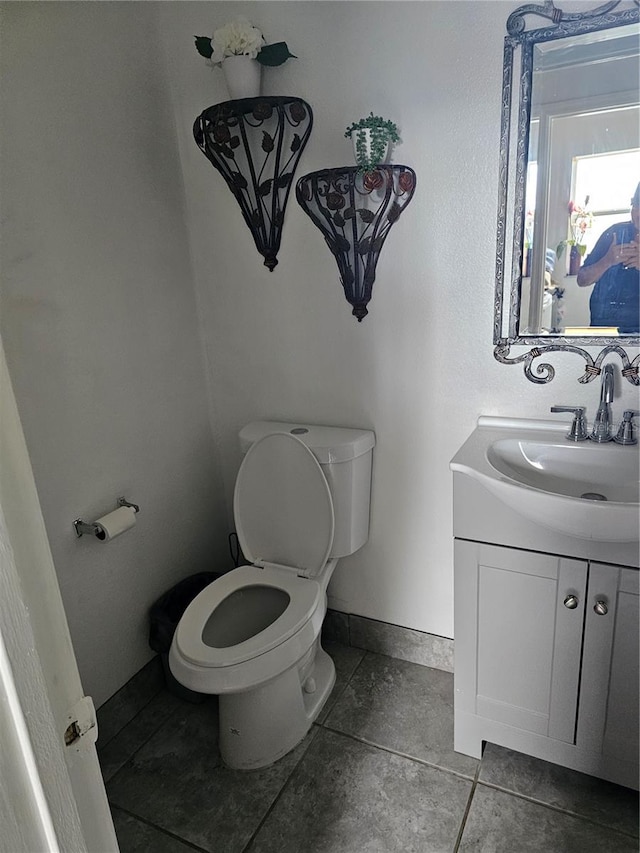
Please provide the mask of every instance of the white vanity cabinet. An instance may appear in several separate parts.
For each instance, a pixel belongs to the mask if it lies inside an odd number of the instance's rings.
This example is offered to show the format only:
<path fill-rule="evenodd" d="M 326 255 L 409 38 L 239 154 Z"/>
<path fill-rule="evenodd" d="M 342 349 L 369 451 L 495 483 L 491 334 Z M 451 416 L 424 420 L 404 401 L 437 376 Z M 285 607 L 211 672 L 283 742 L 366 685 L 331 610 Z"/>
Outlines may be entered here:
<path fill-rule="evenodd" d="M 482 741 L 488 741 L 630 787 L 638 788 L 639 606 L 639 572 L 634 568 L 457 538 L 455 542 L 455 750 L 480 758 Z"/>

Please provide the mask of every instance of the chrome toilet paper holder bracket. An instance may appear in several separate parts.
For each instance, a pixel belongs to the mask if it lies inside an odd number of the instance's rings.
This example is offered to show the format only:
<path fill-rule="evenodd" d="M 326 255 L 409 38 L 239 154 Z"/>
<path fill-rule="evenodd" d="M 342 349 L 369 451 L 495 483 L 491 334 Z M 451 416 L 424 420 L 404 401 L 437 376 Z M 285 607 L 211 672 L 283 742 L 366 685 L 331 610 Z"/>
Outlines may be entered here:
<path fill-rule="evenodd" d="M 92 535 L 99 539 L 105 539 L 105 533 L 97 523 L 86 523 L 81 518 L 77 518 L 73 523 L 78 539 L 84 535 Z M 139 505 L 127 501 L 125 497 L 119 497 L 117 500 L 117 507 L 129 507 L 133 509 L 136 514 L 140 511 Z"/>
<path fill-rule="evenodd" d="M 139 506 L 126 500 L 125 497 L 119 497 L 117 501 L 118 506 L 121 507 L 123 506 L 133 508 L 136 514 L 140 511 Z"/>

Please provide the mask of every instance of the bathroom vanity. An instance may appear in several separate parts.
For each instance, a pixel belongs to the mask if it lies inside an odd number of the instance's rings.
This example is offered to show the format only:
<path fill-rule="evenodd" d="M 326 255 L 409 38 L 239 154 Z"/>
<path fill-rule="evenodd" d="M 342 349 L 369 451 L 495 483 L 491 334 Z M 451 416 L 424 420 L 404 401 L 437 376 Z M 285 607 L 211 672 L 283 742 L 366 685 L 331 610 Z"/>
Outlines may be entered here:
<path fill-rule="evenodd" d="M 638 510 L 639 466 L 638 446 L 566 442 L 567 424 L 514 419 L 480 418 L 476 429 L 454 457 L 455 615 L 455 750 L 480 758 L 483 741 L 488 741 L 633 788 L 638 788 L 639 596 Z"/>

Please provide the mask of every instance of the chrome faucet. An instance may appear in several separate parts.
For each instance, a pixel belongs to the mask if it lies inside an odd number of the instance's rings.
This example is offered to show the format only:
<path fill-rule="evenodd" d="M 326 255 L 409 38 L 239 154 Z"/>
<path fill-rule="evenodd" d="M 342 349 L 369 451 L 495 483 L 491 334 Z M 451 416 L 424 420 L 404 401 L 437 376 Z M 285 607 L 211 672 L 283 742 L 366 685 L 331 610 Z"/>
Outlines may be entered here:
<path fill-rule="evenodd" d="M 601 443 L 607 442 L 612 440 L 611 429 L 612 419 L 611 404 L 613 400 L 614 392 L 614 369 L 612 364 L 606 364 L 603 369 L 601 383 L 600 403 L 596 415 L 590 436 L 591 440 Z"/>

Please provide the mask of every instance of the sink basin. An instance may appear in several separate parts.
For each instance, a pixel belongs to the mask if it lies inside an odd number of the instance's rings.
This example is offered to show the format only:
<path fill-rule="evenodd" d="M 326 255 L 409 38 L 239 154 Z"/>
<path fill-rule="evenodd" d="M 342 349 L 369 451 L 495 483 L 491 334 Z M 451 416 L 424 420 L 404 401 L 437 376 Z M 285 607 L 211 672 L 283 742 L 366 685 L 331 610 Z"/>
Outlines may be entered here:
<path fill-rule="evenodd" d="M 622 446 L 613 442 L 598 444 L 590 441 L 572 443 L 563 438 L 567 426 L 553 422 L 513 419 L 481 418 L 476 429 L 451 462 L 451 468 L 474 478 L 509 507 L 528 519 L 559 532 L 580 538 L 608 542 L 636 542 L 639 537 L 640 515 L 640 456 L 637 446 Z"/>
<path fill-rule="evenodd" d="M 628 448 L 609 443 L 600 445 L 589 442 L 575 444 L 538 440 L 525 440 L 512 438 L 495 440 L 487 449 L 487 458 L 490 464 L 497 472 L 523 485 L 554 494 L 575 498 L 630 503 L 638 503 L 638 484 L 637 453 L 627 453 Z"/>

